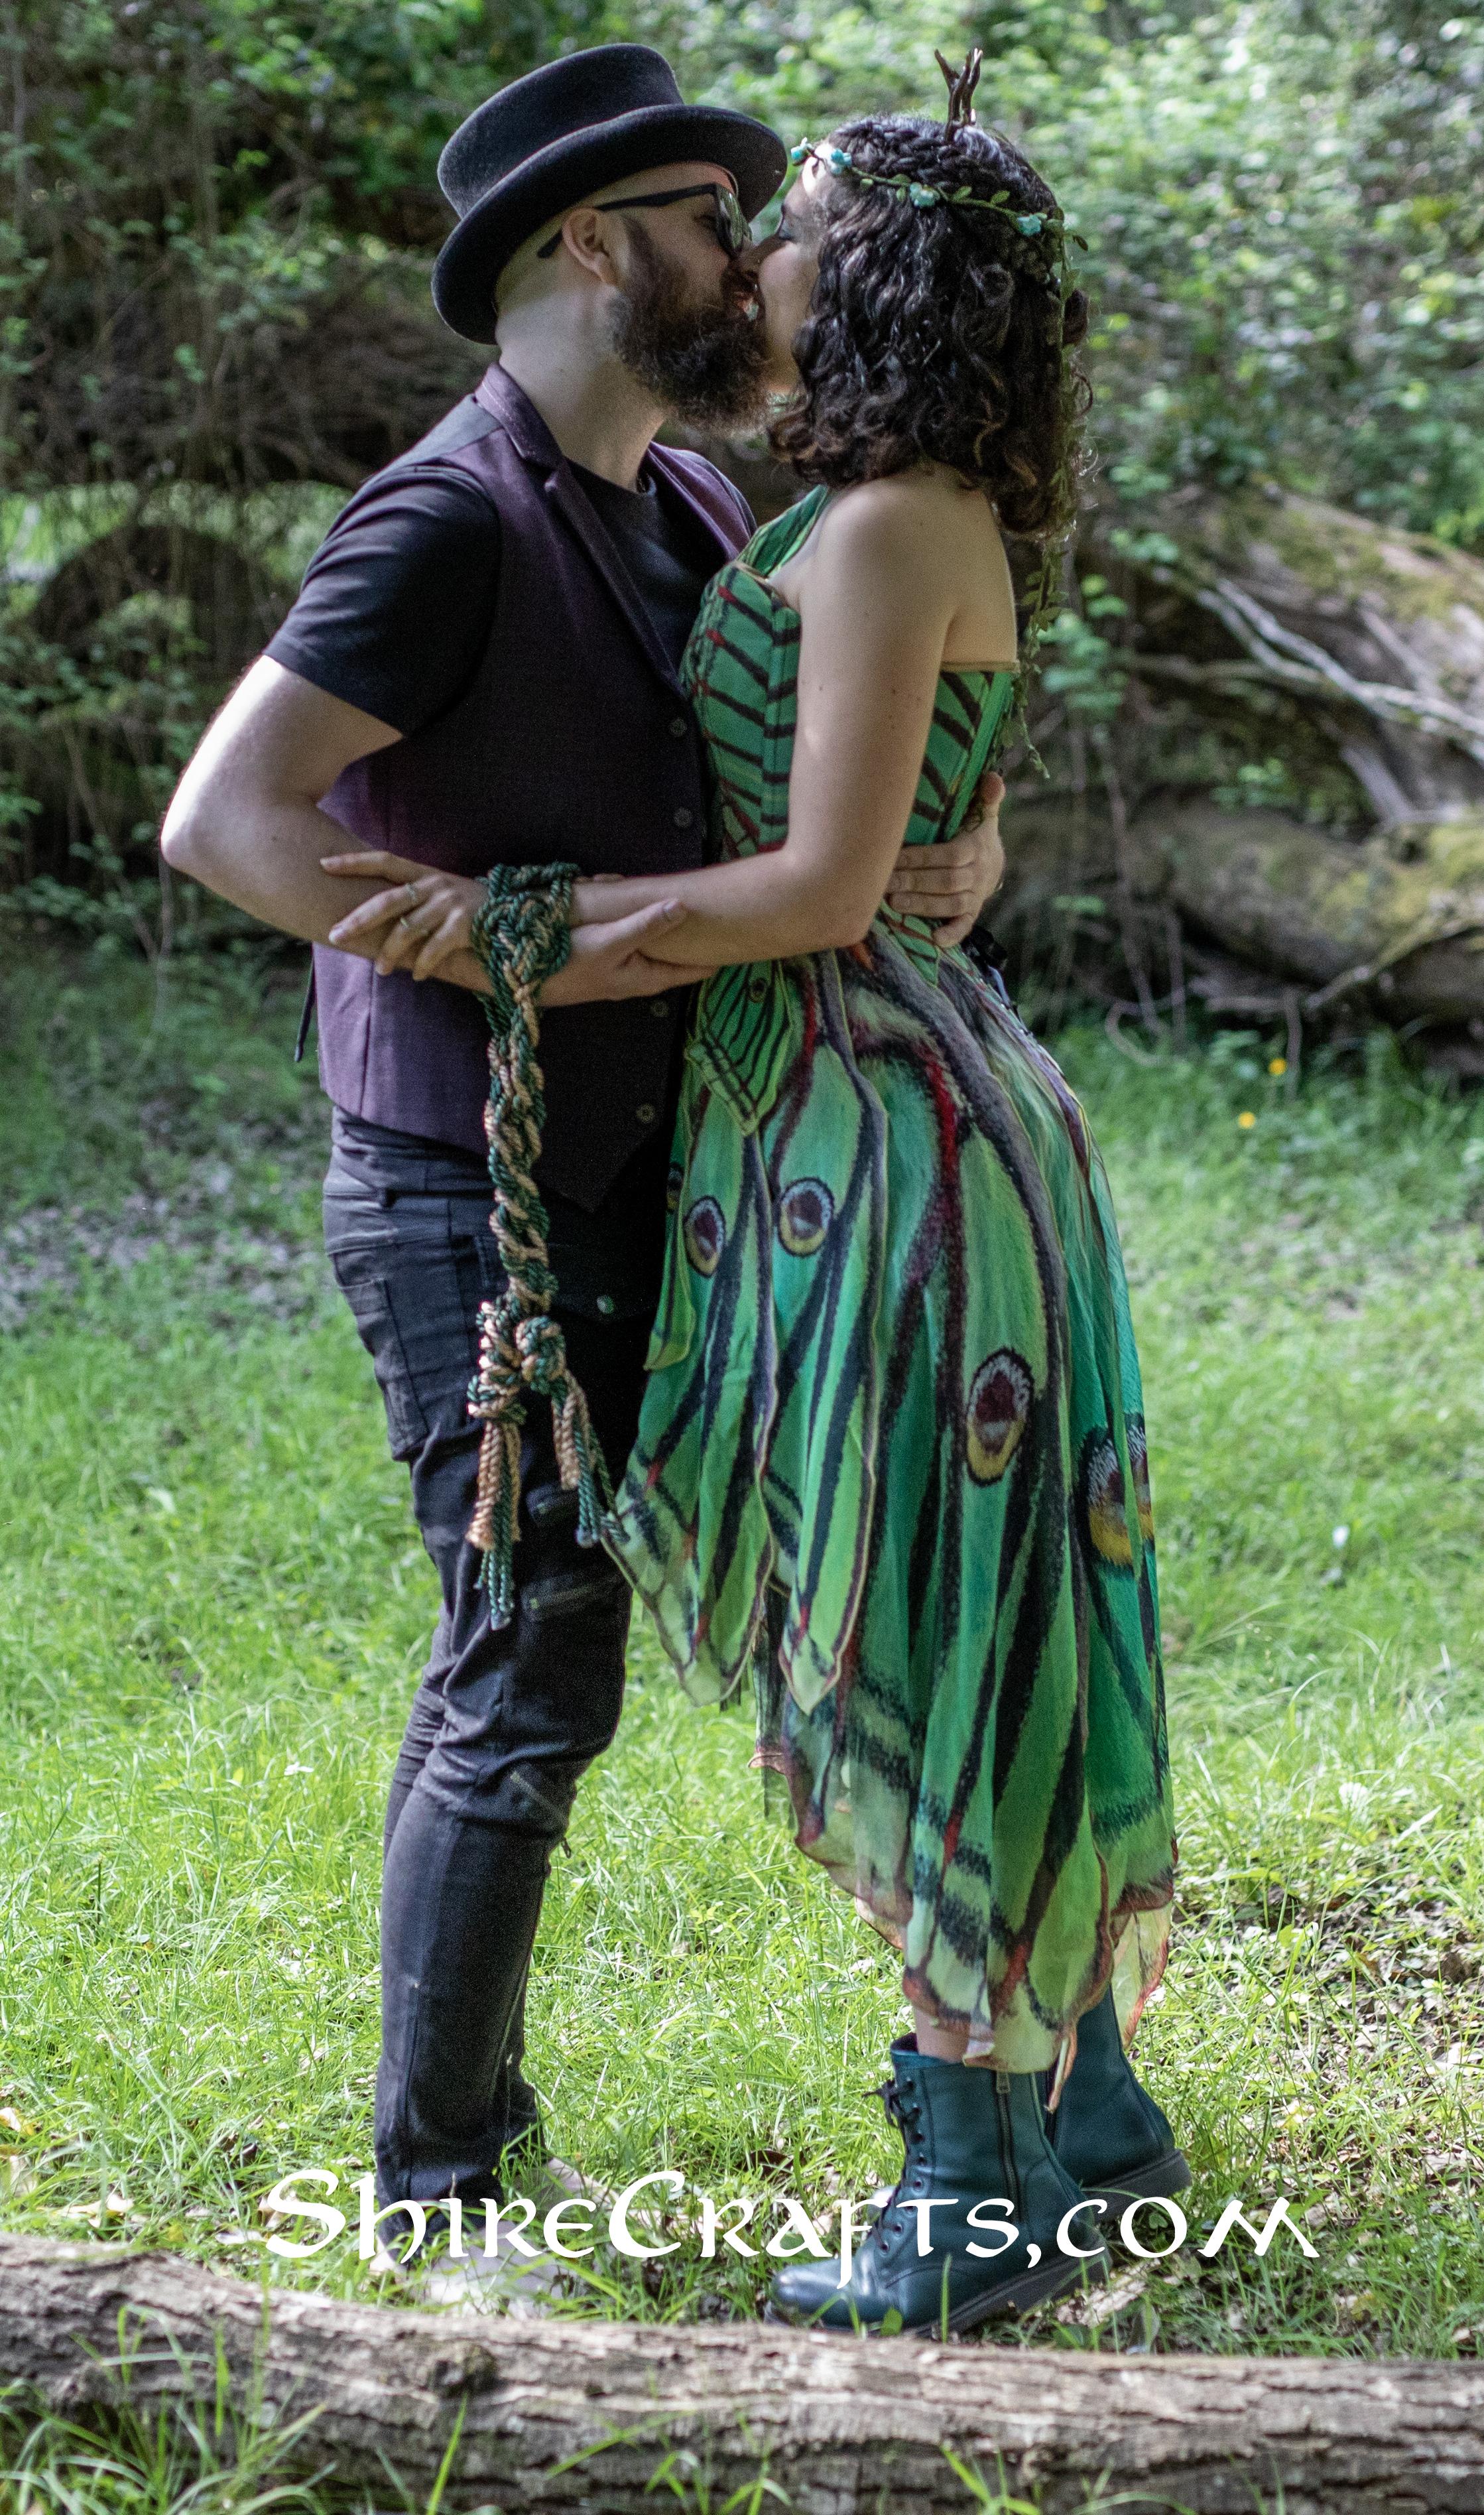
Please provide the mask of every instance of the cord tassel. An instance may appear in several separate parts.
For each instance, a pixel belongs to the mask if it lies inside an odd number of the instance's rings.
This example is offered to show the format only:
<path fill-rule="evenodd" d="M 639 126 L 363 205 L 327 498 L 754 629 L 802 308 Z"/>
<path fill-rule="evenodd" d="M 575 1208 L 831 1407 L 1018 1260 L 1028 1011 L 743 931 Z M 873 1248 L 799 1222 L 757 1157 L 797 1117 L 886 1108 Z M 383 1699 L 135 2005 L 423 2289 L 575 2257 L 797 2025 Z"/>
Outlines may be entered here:
<path fill-rule="evenodd" d="M 518 1535 L 521 1428 L 527 1393 L 552 1405 L 554 1444 L 561 1485 L 578 1494 L 578 1543 L 596 1545 L 612 1491 L 584 1392 L 570 1372 L 561 1328 L 549 1312 L 557 1288 L 547 1248 L 548 1216 L 534 1179 L 545 1115 L 543 1079 L 537 1058 L 539 987 L 563 965 L 570 949 L 569 908 L 576 867 L 499 867 L 488 876 L 485 901 L 473 920 L 472 942 L 490 977 L 490 1089 L 484 1118 L 494 1197 L 490 1221 L 507 1284 L 498 1299 L 480 1304 L 478 1361 L 469 1391 L 469 1413 L 484 1425 L 468 1542 L 486 1556 L 481 1582 L 489 1593 L 491 1624 L 499 1629 L 513 1622 L 515 1604 L 514 1550 Z"/>

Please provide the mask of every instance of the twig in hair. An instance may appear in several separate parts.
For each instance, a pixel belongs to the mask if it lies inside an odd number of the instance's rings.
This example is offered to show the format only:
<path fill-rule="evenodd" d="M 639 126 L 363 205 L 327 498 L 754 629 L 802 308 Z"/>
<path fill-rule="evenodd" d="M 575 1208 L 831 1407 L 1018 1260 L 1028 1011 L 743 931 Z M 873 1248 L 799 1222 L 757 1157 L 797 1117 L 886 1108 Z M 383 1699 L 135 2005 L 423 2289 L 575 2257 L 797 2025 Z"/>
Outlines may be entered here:
<path fill-rule="evenodd" d="M 935 50 L 934 57 L 948 86 L 949 98 L 946 127 L 949 131 L 975 124 L 976 116 L 971 100 L 979 79 L 983 49 L 975 46 L 967 56 L 963 69 L 956 72 L 940 52 Z"/>

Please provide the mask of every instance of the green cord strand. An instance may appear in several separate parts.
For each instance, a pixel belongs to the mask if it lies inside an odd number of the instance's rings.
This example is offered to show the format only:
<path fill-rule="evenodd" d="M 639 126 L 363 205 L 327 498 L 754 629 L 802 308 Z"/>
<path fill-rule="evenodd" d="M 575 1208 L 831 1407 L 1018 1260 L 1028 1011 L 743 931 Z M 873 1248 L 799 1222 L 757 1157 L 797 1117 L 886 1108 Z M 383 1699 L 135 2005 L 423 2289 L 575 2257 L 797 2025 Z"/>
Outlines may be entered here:
<path fill-rule="evenodd" d="M 612 1490 L 583 1391 L 569 1370 L 562 1331 L 550 1313 L 557 1289 L 547 1250 L 548 1216 L 533 1177 L 545 1117 L 543 1078 L 537 1058 L 539 988 L 566 962 L 570 951 L 569 906 L 577 866 L 497 866 L 487 878 L 486 896 L 472 923 L 471 943 L 489 976 L 490 1086 L 484 1121 L 494 1200 L 490 1222 L 507 1283 L 499 1298 L 480 1304 L 478 1364 L 469 1389 L 469 1412 L 484 1424 L 469 1541 L 487 1556 L 483 1577 L 495 1628 L 509 1626 L 515 1613 L 514 1548 L 518 1532 L 521 1423 L 526 1393 L 550 1400 L 560 1482 L 578 1495 L 578 1544 L 596 1545 Z"/>

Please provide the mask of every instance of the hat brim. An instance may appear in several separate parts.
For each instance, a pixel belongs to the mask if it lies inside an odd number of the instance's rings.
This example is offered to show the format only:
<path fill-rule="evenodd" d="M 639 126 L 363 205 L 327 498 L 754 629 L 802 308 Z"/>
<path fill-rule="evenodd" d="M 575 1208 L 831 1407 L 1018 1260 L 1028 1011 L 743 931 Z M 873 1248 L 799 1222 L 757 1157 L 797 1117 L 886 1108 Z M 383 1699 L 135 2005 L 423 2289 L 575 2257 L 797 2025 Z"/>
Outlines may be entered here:
<path fill-rule="evenodd" d="M 744 215 L 751 221 L 772 197 L 788 169 L 788 152 L 776 133 L 751 117 L 725 108 L 682 104 L 649 107 L 566 136 L 532 156 L 467 214 L 441 248 L 433 271 L 432 290 L 436 311 L 451 329 L 471 341 L 489 345 L 495 338 L 494 285 L 501 269 L 523 242 L 547 223 L 602 186 L 652 168 L 693 160 L 723 167 L 733 175 Z"/>

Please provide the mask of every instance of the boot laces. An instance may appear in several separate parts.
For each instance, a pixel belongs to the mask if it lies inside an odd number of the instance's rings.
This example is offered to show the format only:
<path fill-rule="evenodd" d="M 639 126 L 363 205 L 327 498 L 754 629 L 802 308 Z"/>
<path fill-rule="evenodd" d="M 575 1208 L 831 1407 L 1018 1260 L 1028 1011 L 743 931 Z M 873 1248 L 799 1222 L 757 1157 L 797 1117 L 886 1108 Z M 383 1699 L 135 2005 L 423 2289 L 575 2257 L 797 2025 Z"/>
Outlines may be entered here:
<path fill-rule="evenodd" d="M 921 2099 L 915 2095 L 904 2095 L 895 2081 L 888 2081 L 876 2091 L 882 2100 L 888 2120 L 903 2137 L 904 2145 L 909 2145 L 921 2122 Z"/>
<path fill-rule="evenodd" d="M 922 2118 L 922 2099 L 917 2093 L 905 2094 L 893 2078 L 877 2089 L 887 2118 L 902 2138 L 905 2153 L 904 2167 L 877 2223 L 881 2229 L 900 2236 L 906 2223 L 895 2207 L 916 2162 L 915 2150 Z"/>

